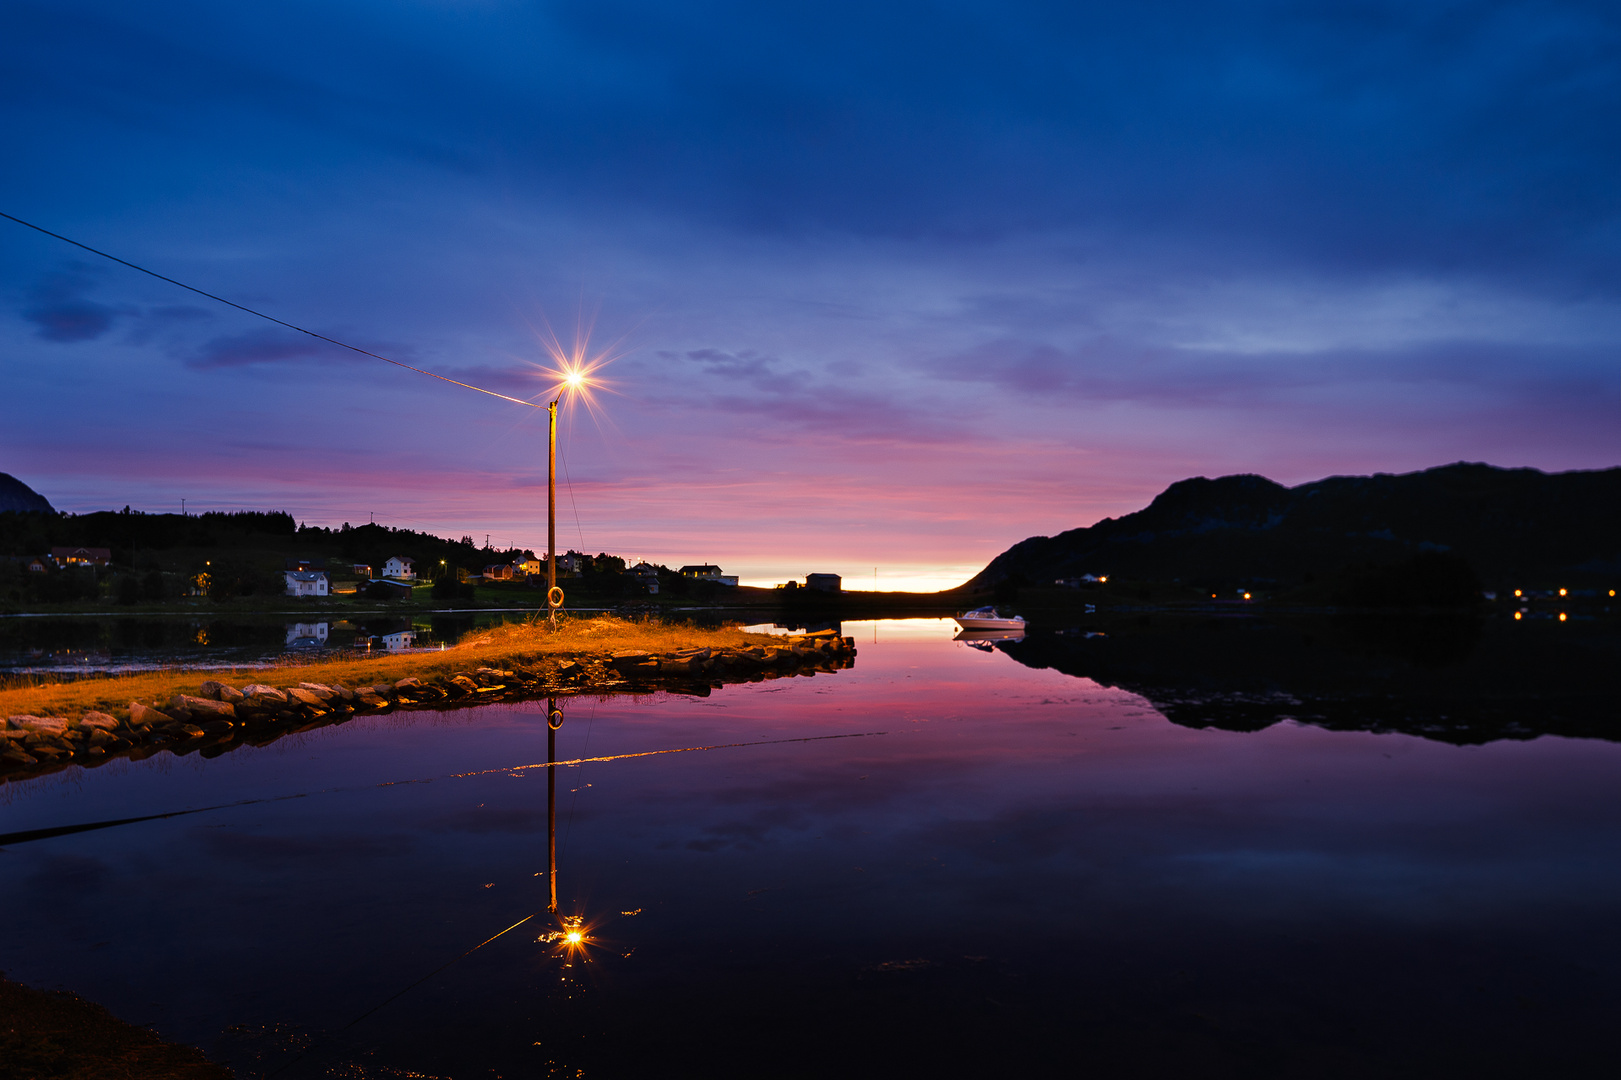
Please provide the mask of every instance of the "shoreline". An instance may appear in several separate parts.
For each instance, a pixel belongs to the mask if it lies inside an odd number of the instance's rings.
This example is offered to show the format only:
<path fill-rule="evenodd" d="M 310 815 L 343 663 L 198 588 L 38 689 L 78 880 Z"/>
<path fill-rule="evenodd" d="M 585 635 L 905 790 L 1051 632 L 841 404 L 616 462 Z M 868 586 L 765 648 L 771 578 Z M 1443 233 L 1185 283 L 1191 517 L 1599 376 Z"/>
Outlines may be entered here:
<path fill-rule="evenodd" d="M 139 760 L 163 751 L 214 757 L 242 745 L 265 745 L 285 736 L 361 717 L 408 709 L 442 709 L 587 694 L 671 692 L 705 696 L 724 685 L 836 671 L 854 665 L 855 643 L 830 631 L 784 636 L 600 617 L 592 620 L 566 620 L 554 631 L 544 623 L 510 624 L 475 633 L 454 647 L 433 651 L 240 669 L 198 682 L 194 670 L 171 668 L 131 675 L 0 689 L 0 784 L 35 778 L 75 766 L 95 767 L 120 758 Z"/>

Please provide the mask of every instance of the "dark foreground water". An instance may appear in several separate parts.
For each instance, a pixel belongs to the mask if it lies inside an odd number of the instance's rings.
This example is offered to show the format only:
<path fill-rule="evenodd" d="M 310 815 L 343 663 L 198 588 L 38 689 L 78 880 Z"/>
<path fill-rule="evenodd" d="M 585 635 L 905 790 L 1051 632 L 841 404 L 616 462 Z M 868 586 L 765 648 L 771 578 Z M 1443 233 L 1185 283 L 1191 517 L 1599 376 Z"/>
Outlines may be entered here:
<path fill-rule="evenodd" d="M 984 652 L 953 643 L 949 623 L 845 624 L 862 648 L 854 670 L 717 690 L 710 698 L 571 699 L 555 741 L 558 759 L 636 755 L 557 769 L 558 917 L 547 913 L 547 769 L 548 738 L 544 703 L 362 720 L 210 760 L 159 756 L 0 792 L 0 832 L 240 803 L 245 805 L 8 845 L 0 854 L 0 969 L 27 983 L 68 988 L 229 1063 L 244 1077 L 1061 1076 L 1612 1076 L 1621 1059 L 1621 746 L 1604 738 L 1537 735 L 1537 699 L 1515 698 L 1513 737 L 1457 746 L 1447 735 L 1347 730 L 1347 686 L 1324 707 L 1296 686 L 1220 688 L 1223 666 L 1190 655 L 1198 693 L 1168 691 L 1129 649 L 1073 643 Z M 582 954 L 558 949 L 561 916 L 581 916 L 590 938 Z M 1603 694 L 1553 711 L 1603 727 Z M 1076 671 L 1126 670 L 1150 689 L 1129 692 Z M 1422 725 L 1450 717 L 1445 695 L 1416 708 Z M 1399 713 L 1382 690 L 1367 700 L 1380 726 Z M 1381 672 L 1424 664 L 1374 655 Z M 1230 728 L 1201 726 L 1199 700 Z"/>

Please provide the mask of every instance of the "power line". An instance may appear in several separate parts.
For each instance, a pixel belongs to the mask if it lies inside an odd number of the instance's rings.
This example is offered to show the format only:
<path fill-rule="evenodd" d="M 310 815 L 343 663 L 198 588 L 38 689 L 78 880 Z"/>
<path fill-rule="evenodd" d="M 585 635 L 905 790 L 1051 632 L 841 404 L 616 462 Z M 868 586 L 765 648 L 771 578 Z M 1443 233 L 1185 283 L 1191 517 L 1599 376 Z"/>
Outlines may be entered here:
<path fill-rule="evenodd" d="M 513 397 L 434 373 L 355 346 L 286 321 L 174 279 L 1 211 L 0 216 L 23 226 L 162 281 L 300 333 L 429 377 L 517 404 L 533 408 L 542 408 L 541 404 Z"/>

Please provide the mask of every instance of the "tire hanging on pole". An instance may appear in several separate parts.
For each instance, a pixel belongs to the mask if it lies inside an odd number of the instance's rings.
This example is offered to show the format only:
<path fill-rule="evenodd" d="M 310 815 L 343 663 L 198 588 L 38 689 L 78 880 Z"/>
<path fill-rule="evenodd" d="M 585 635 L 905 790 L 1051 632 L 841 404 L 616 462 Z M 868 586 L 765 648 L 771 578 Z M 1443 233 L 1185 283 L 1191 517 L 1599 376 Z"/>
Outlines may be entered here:
<path fill-rule="evenodd" d="M 564 602 L 564 592 L 562 588 L 557 586 L 552 586 L 547 593 L 547 598 L 549 607 L 554 609 L 561 608 Z"/>

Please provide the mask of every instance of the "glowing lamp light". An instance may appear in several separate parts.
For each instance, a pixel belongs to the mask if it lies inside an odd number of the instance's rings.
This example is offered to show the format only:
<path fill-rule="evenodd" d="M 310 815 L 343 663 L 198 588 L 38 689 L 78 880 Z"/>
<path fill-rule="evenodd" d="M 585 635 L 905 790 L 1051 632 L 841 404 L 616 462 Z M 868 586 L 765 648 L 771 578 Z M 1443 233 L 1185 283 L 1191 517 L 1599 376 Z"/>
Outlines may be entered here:
<path fill-rule="evenodd" d="M 1522 590 L 1516 589 L 1514 592 L 1514 596 L 1518 598 L 1522 596 Z"/>
<path fill-rule="evenodd" d="M 1561 597 L 1566 597 L 1568 590 L 1565 588 L 1560 588 L 1558 591 L 1558 595 Z"/>
<path fill-rule="evenodd" d="M 1523 612 L 1516 611 L 1513 615 L 1514 620 L 1518 621 L 1522 620 L 1523 616 Z"/>
<path fill-rule="evenodd" d="M 1558 616 L 1560 622 L 1565 622 L 1567 619 L 1567 614 L 1562 612 Z"/>
<path fill-rule="evenodd" d="M 1243 594 L 1243 599 L 1247 601 L 1251 599 L 1251 595 L 1248 591 Z"/>
<path fill-rule="evenodd" d="M 564 935 L 564 943 L 572 947 L 580 945 L 584 940 L 584 935 L 582 931 L 576 929 L 568 931 Z"/>

